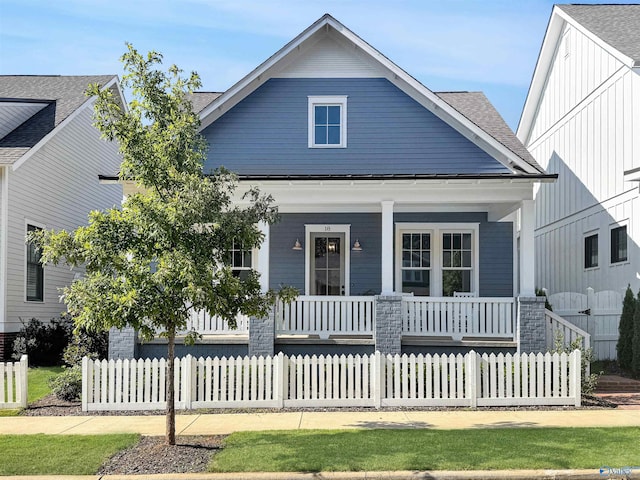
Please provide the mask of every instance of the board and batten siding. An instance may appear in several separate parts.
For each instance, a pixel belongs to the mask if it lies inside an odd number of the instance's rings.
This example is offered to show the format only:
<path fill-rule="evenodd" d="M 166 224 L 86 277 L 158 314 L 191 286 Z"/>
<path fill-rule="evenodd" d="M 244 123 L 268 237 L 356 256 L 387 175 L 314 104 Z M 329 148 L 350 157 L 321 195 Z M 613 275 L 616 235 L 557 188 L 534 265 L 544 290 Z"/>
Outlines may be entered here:
<path fill-rule="evenodd" d="M 640 268 L 640 194 L 629 192 L 602 204 L 598 205 L 539 230 L 535 239 L 536 261 L 536 286 L 547 289 L 550 293 L 569 292 L 585 292 L 589 286 L 596 291 L 613 290 L 623 294 L 629 283 L 635 294 L 640 288 L 640 279 L 638 275 Z M 628 261 L 611 265 L 610 260 L 610 228 L 619 222 L 623 222 L 627 225 L 628 239 Z M 598 234 L 598 266 L 594 268 L 584 269 L 584 234 Z"/>
<path fill-rule="evenodd" d="M 362 252 L 353 252 L 349 244 L 351 280 L 350 278 L 350 296 L 380 294 L 381 288 L 381 213 L 319 213 L 317 214 L 281 214 L 281 221 L 271 226 L 270 235 L 270 288 L 276 289 L 285 285 L 294 287 L 304 294 L 305 284 L 305 224 L 349 224 L 351 243 L 358 239 L 362 246 Z M 409 223 L 479 223 L 479 241 L 480 245 L 479 260 L 480 296 L 497 297 L 513 297 L 513 222 L 488 222 L 486 213 L 466 212 L 429 212 L 427 213 L 394 213 L 394 222 Z M 303 250 L 295 252 L 292 248 L 297 238 L 303 245 Z"/>
<path fill-rule="evenodd" d="M 528 143 L 532 143 L 550 129 L 568 113 L 579 104 L 618 70 L 625 66 L 618 60 L 576 28 L 566 24 L 547 79 L 544 94 L 540 101 L 533 128 Z"/>
<path fill-rule="evenodd" d="M 210 146 L 204 171 L 209 172 L 221 165 L 237 173 L 258 175 L 319 174 L 508 173 L 504 166 L 384 78 L 272 78 L 202 131 Z M 347 148 L 308 148 L 308 97 L 317 95 L 347 96 Z"/>
<path fill-rule="evenodd" d="M 640 192 L 637 183 L 624 182 L 624 171 L 640 167 L 640 76 L 575 28 L 566 24 L 563 36 L 555 55 L 527 145 L 530 152 L 547 172 L 558 174 L 558 182 L 540 185 L 535 191 L 536 217 L 536 286 L 547 288 L 550 294 L 561 292 L 584 292 L 588 286 L 598 290 L 624 290 L 629 283 L 637 291 L 640 286 L 640 219 Z M 626 223 L 628 235 L 628 262 L 610 265 L 610 227 Z M 584 269 L 584 235 L 598 233 L 599 266 L 592 269 Z"/>
<path fill-rule="evenodd" d="M 7 317 L 4 324 L 4 331 L 18 331 L 21 326 L 20 319 L 27 320 L 33 317 L 46 321 L 66 310 L 65 305 L 59 301 L 60 293 L 58 289 L 72 282 L 75 273 L 66 266 L 46 266 L 44 276 L 44 302 L 26 302 L 25 297 L 25 238 L 27 221 L 51 229 L 72 231 L 80 225 L 87 224 L 87 216 L 90 210 L 107 208 L 119 205 L 122 199 L 122 188 L 118 185 L 100 185 L 97 175 L 119 171 L 120 160 L 117 145 L 102 140 L 98 132 L 92 125 L 92 108 L 84 109 L 16 170 L 9 172 L 7 252 Z"/>

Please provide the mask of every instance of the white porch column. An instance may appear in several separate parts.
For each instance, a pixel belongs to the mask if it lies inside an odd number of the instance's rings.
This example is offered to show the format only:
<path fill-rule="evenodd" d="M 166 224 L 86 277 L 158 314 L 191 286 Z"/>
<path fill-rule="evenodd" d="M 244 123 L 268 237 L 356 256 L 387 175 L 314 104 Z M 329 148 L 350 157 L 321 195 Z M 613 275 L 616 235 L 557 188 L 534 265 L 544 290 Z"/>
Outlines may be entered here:
<path fill-rule="evenodd" d="M 520 259 L 519 263 L 520 283 L 520 296 L 531 297 L 535 297 L 535 265 L 534 242 L 534 226 L 535 222 L 534 207 L 534 200 L 525 200 L 521 202 L 520 213 Z"/>
<path fill-rule="evenodd" d="M 394 228 L 393 215 L 393 209 L 394 201 L 386 200 L 381 202 L 382 213 L 381 220 L 382 225 L 381 246 L 381 290 L 383 295 L 394 293 L 393 264 L 393 232 Z"/>
<path fill-rule="evenodd" d="M 262 291 L 265 292 L 269 290 L 269 264 L 270 226 L 264 222 L 259 222 L 258 226 L 260 230 L 264 235 L 264 239 L 258 251 L 256 270 L 260 275 L 260 282 Z"/>

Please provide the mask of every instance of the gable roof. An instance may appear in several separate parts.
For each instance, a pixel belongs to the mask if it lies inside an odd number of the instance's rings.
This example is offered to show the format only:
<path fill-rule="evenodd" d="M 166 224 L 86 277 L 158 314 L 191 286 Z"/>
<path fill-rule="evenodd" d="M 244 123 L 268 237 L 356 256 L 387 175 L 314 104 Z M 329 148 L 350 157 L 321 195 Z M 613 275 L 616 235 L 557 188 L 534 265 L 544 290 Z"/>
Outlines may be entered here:
<path fill-rule="evenodd" d="M 512 171 L 514 175 L 527 175 L 538 176 L 546 174 L 530 155 L 523 153 L 524 146 L 515 147 L 519 142 L 513 133 L 509 134 L 500 129 L 502 141 L 494 136 L 495 129 L 479 127 L 480 121 L 469 118 L 462 105 L 457 108 L 430 90 L 331 16 L 326 14 L 290 42 L 225 92 L 211 101 L 200 113 L 202 123 L 201 128 L 205 128 L 272 77 L 276 77 L 279 71 L 304 54 L 306 48 L 316 42 L 319 36 L 331 33 L 347 42 L 377 65 L 382 75 L 421 105 L 485 151 Z M 489 121 L 492 125 L 497 122 Z"/>
<path fill-rule="evenodd" d="M 568 5 L 557 5 L 558 9 L 564 12 L 574 20 L 612 47 L 633 60 L 635 66 L 640 66 L 640 4 L 616 5 L 611 4 L 589 5 L 570 4 Z"/>
<path fill-rule="evenodd" d="M 553 7 L 537 61 L 516 133 L 519 140 L 526 144 L 528 139 L 549 72 L 566 23 L 571 25 L 587 36 L 613 56 L 630 68 L 640 68 L 640 4 L 595 4 L 589 5 L 577 4 L 563 5 Z"/>
<path fill-rule="evenodd" d="M 199 91 L 192 93 L 190 99 L 195 113 L 200 113 L 203 109 L 209 105 L 216 99 L 223 94 L 219 92 L 209 92 Z"/>
<path fill-rule="evenodd" d="M 114 75 L 90 76 L 37 76 L 3 75 L 0 79 L 0 102 L 24 103 L 36 101 L 47 105 L 18 126 L 0 140 L 0 165 L 12 165 L 25 155 L 28 151 L 37 145 L 75 112 L 89 101 L 85 91 L 89 84 L 96 83 L 105 86 L 115 83 L 118 77 Z"/>
<path fill-rule="evenodd" d="M 434 92 L 441 98 L 510 150 L 525 160 L 531 165 L 535 166 L 540 172 L 544 171 L 529 152 L 517 138 L 513 132 L 508 126 L 502 117 L 482 92 Z"/>

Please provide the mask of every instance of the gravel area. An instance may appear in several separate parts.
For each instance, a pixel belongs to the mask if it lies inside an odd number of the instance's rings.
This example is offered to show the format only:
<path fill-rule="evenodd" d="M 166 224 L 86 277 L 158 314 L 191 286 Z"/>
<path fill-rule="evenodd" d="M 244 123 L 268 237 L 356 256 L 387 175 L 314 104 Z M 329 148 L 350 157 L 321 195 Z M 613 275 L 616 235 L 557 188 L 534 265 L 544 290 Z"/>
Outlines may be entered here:
<path fill-rule="evenodd" d="M 30 404 L 28 408 L 22 411 L 20 415 L 29 416 L 99 416 L 164 415 L 164 410 L 124 411 L 116 411 L 104 412 L 100 411 L 86 412 L 81 411 L 81 402 L 68 402 L 58 399 L 52 394 L 38 401 Z M 182 411 L 176 410 L 177 415 L 210 414 L 255 413 L 315 411 L 326 412 L 350 412 L 373 411 L 443 411 L 468 410 L 468 407 L 384 407 L 378 410 L 372 407 L 345 407 L 337 408 L 325 407 L 323 408 L 297 408 L 269 409 L 260 408 L 250 409 L 233 408 L 221 409 L 203 409 Z M 509 411 L 546 410 L 577 410 L 572 406 L 527 406 L 525 407 L 479 407 L 478 410 Z M 581 409 L 599 409 L 616 408 L 616 404 L 601 398 L 590 396 L 583 396 Z"/>
<path fill-rule="evenodd" d="M 99 470 L 98 475 L 107 475 L 156 474 L 205 472 L 210 459 L 222 446 L 224 436 L 183 436 L 177 437 L 175 446 L 164 445 L 164 437 L 153 437 L 142 437 L 138 444 L 114 455 Z"/>

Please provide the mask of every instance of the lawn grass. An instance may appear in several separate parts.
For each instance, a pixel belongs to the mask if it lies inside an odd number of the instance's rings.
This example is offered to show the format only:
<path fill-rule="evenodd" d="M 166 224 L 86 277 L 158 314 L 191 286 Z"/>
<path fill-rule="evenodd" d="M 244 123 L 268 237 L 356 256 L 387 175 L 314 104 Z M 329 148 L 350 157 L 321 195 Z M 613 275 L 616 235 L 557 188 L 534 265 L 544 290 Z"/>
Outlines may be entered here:
<path fill-rule="evenodd" d="M 51 393 L 48 383 L 49 379 L 58 375 L 63 371 L 63 367 L 57 366 L 53 366 L 51 367 L 37 367 L 29 368 L 28 375 L 28 402 L 30 403 L 38 400 L 46 396 Z"/>
<path fill-rule="evenodd" d="M 28 403 L 34 402 L 48 395 L 51 391 L 48 384 L 48 380 L 53 377 L 54 377 L 63 371 L 63 367 L 55 366 L 50 367 L 33 367 L 28 369 Z M 20 409 L 4 409 L 0 411 L 0 417 L 9 416 L 15 416 L 19 414 Z"/>
<path fill-rule="evenodd" d="M 453 430 L 363 430 L 242 432 L 233 434 L 226 439 L 225 448 L 212 459 L 209 469 L 214 472 L 246 472 L 250 471 L 285 472 L 418 470 L 481 470 L 516 469 L 597 469 L 604 465 L 640 465 L 640 427 L 618 428 L 540 428 Z"/>
<path fill-rule="evenodd" d="M 113 454 L 138 442 L 140 435 L 132 434 L 104 435 L 40 435 L 0 435 L 0 450 L 1 454 L 0 469 L 0 475 L 91 475 L 96 474 L 101 465 Z"/>

